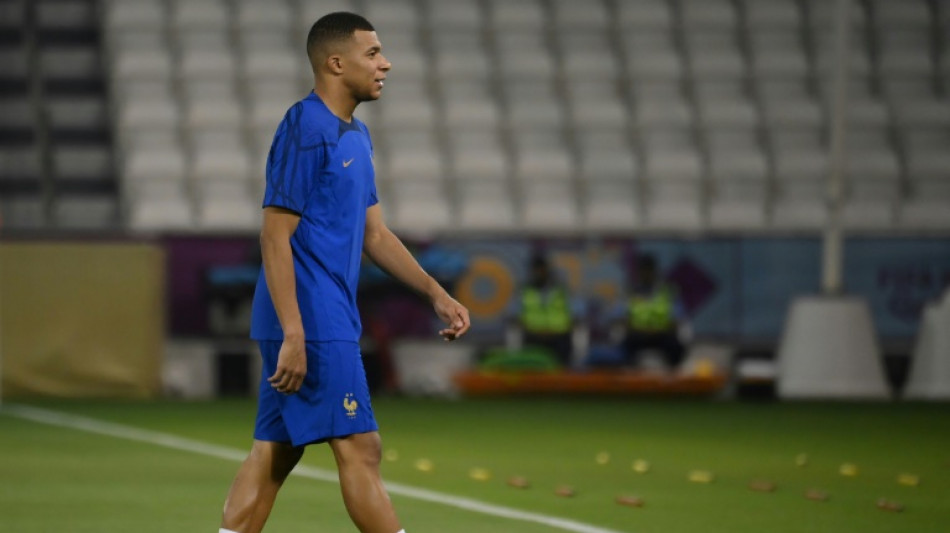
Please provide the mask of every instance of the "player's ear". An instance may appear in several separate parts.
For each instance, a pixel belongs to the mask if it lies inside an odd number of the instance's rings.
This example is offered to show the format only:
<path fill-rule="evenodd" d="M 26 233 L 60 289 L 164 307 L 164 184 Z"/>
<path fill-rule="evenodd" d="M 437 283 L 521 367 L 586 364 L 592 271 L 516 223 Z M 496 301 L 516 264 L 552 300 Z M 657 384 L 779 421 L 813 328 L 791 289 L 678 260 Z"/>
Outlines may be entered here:
<path fill-rule="evenodd" d="M 342 58 L 339 54 L 334 54 L 327 57 L 326 61 L 327 67 L 331 73 L 339 75 L 343 72 L 342 62 Z"/>

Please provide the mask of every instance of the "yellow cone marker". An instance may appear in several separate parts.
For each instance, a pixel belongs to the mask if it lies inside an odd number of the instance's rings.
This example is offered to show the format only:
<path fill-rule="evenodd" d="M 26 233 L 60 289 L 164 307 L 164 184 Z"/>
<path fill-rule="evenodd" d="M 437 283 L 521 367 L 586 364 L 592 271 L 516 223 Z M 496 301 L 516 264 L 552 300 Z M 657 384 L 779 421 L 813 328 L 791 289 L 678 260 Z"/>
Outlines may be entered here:
<path fill-rule="evenodd" d="M 843 476 L 850 477 L 854 477 L 859 474 L 859 470 L 856 464 L 850 463 L 843 463 L 839 468 L 839 473 Z"/>
<path fill-rule="evenodd" d="M 434 465 L 432 461 L 425 458 L 421 458 L 416 461 L 414 465 L 416 469 L 422 472 L 430 472 L 434 469 Z"/>
<path fill-rule="evenodd" d="M 689 473 L 688 477 L 689 481 L 696 483 L 702 483 L 706 484 L 711 483 L 714 479 L 714 475 L 710 471 L 702 470 L 694 470 Z"/>
<path fill-rule="evenodd" d="M 607 452 L 603 451 L 598 453 L 595 457 L 595 462 L 599 465 L 607 465 L 610 461 L 611 455 Z"/>
<path fill-rule="evenodd" d="M 919 485 L 920 481 L 919 476 L 912 474 L 907 473 L 903 473 L 898 476 L 897 481 L 900 485 L 915 487 Z"/>
<path fill-rule="evenodd" d="M 486 481 L 491 479 L 491 475 L 490 471 L 484 468 L 478 467 L 470 468 L 469 475 L 473 480 L 480 481 Z"/>
<path fill-rule="evenodd" d="M 795 461 L 795 465 L 800 468 L 807 466 L 808 462 L 808 455 L 804 453 L 801 453 L 796 456 Z"/>
<path fill-rule="evenodd" d="M 398 460 L 399 459 L 399 455 L 397 451 L 391 449 L 386 451 L 384 454 L 384 459 L 389 462 L 394 462 Z"/>
<path fill-rule="evenodd" d="M 632 468 L 635 472 L 639 474 L 643 474 L 647 473 L 650 469 L 650 464 L 648 461 L 641 459 L 636 459 L 632 464 Z"/>

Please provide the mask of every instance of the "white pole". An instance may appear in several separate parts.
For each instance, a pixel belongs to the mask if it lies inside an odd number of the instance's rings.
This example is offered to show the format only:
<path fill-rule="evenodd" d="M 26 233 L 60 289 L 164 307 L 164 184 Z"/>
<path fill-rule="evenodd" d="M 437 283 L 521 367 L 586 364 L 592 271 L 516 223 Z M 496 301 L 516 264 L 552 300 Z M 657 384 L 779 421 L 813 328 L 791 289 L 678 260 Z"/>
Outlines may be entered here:
<path fill-rule="evenodd" d="M 841 218 L 844 174 L 847 167 L 846 146 L 849 60 L 850 52 L 850 16 L 851 0 L 837 0 L 835 5 L 834 46 L 834 68 L 831 74 L 833 86 L 831 106 L 828 188 L 828 209 L 829 219 L 824 232 L 823 249 L 822 289 L 824 294 L 829 295 L 839 294 L 842 290 L 843 239 Z"/>

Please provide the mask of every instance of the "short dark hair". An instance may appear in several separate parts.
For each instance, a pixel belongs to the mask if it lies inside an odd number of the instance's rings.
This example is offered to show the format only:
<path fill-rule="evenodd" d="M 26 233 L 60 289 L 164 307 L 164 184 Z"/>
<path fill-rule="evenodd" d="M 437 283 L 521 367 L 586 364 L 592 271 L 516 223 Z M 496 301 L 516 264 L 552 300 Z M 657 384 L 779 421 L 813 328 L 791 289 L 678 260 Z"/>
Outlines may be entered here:
<path fill-rule="evenodd" d="M 349 39 L 357 31 L 376 31 L 369 21 L 360 15 L 348 12 L 335 12 L 323 16 L 313 24 L 308 34 L 306 48 L 308 57 L 312 63 L 314 53 L 319 49 L 331 44 Z"/>

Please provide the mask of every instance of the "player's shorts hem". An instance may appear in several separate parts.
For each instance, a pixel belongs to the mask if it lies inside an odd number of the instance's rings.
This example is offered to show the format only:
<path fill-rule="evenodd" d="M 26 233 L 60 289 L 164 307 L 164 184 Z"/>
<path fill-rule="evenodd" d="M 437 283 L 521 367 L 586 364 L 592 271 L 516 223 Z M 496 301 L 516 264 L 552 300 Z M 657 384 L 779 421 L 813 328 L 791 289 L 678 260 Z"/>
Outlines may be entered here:
<path fill-rule="evenodd" d="M 261 341 L 262 372 L 258 401 L 258 411 L 254 434 L 256 440 L 285 443 L 298 447 L 356 434 L 378 431 L 378 425 L 374 417 L 358 344 L 347 341 L 306 342 L 307 374 L 299 391 L 293 394 L 286 395 L 276 391 L 266 379 L 275 372 L 281 341 Z"/>

